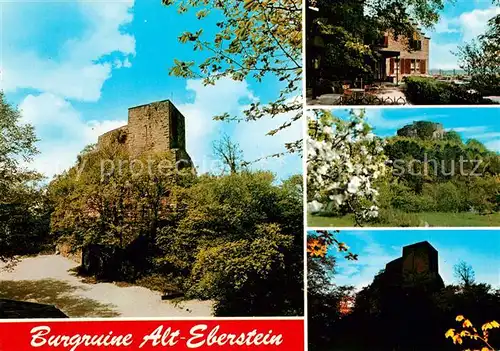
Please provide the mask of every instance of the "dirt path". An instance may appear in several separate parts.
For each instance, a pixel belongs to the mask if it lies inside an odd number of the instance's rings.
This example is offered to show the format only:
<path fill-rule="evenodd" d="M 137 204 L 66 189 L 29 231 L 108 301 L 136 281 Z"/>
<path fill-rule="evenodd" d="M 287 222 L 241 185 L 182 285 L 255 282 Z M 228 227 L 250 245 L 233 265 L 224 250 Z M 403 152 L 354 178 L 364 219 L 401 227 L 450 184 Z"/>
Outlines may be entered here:
<path fill-rule="evenodd" d="M 7 298 L 55 305 L 58 308 L 71 317 L 198 317 L 211 316 L 211 302 L 194 300 L 182 302 L 178 304 L 161 300 L 161 294 L 142 287 L 133 286 L 129 287 L 122 287 L 109 283 L 85 284 L 79 278 L 73 275 L 69 270 L 75 268 L 78 264 L 64 257 L 55 255 L 44 255 L 23 259 L 10 270 L 5 264 L 0 263 L 0 298 Z"/>

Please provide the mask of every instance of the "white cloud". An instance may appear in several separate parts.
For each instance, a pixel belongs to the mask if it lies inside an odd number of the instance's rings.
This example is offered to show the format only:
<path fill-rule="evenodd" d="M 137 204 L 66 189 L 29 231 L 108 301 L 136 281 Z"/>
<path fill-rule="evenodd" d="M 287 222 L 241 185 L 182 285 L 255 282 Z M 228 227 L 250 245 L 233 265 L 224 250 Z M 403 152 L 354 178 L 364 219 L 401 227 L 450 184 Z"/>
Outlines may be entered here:
<path fill-rule="evenodd" d="M 367 109 L 365 115 L 370 125 L 375 129 L 375 133 L 377 133 L 377 130 L 391 130 L 395 129 L 400 128 L 406 125 L 411 124 L 416 121 L 420 121 L 429 120 L 430 117 L 435 118 L 448 117 L 445 115 L 434 115 L 430 116 L 426 115 L 417 115 L 405 118 L 391 119 L 384 117 L 384 113 L 383 109 Z"/>
<path fill-rule="evenodd" d="M 88 2 L 82 0 L 77 3 L 79 12 L 85 20 L 85 31 L 78 37 L 68 37 L 66 41 L 57 51 L 57 57 L 48 57 L 36 51 L 11 45 L 8 50 L 4 50 L 2 60 L 2 79 L 0 83 L 0 88 L 7 92 L 11 92 L 24 88 L 33 89 L 40 92 L 49 92 L 65 98 L 86 101 L 99 101 L 103 84 L 111 75 L 113 61 L 115 68 L 124 67 L 130 67 L 129 57 L 135 55 L 135 40 L 133 36 L 123 32 L 122 27 L 132 21 L 133 17 L 130 11 L 134 5 L 134 1 L 108 2 L 104 0 L 100 1 Z M 29 22 L 30 18 L 24 18 L 20 5 L 14 15 L 18 18 L 18 23 Z M 120 56 L 110 61 L 109 55 Z M 37 33 L 30 33 L 36 38 Z M 13 27 L 10 32 L 15 31 Z"/>
<path fill-rule="evenodd" d="M 246 160 L 251 161 L 264 158 L 262 161 L 256 163 L 253 167 L 269 170 L 284 176 L 289 176 L 293 173 L 301 173 L 301 161 L 298 155 L 287 155 L 277 158 L 269 158 L 267 156 L 285 151 L 285 143 L 289 143 L 302 139 L 302 131 L 303 127 L 302 120 L 295 121 L 288 127 L 274 135 L 265 135 L 270 131 L 290 121 L 297 111 L 279 115 L 272 118 L 266 116 L 256 121 L 241 123 L 235 126 L 233 136 L 244 152 L 244 156 Z"/>
<path fill-rule="evenodd" d="M 500 152 L 500 139 L 496 139 L 485 143 L 485 146 L 489 149 L 495 151 Z"/>
<path fill-rule="evenodd" d="M 241 100 L 256 100 L 246 82 L 239 82 L 226 78 L 218 81 L 215 86 L 204 86 L 201 80 L 187 80 L 186 89 L 194 93 L 194 99 L 192 103 L 179 104 L 175 104 L 185 117 L 186 125 L 186 143 L 188 152 L 201 173 L 207 172 L 213 168 L 212 145 L 212 141 L 219 139 L 224 122 L 212 120 L 214 116 L 227 112 L 231 114 L 240 114 L 242 107 Z"/>
<path fill-rule="evenodd" d="M 349 234 L 354 235 L 366 243 L 361 252 L 355 252 L 360 255 L 358 261 L 337 260 L 337 269 L 338 273 L 335 276 L 335 283 L 339 285 L 352 285 L 359 289 L 372 283 L 375 276 L 380 270 L 385 269 L 386 264 L 402 255 L 402 246 L 383 246 L 376 242 L 369 234 L 360 232 L 352 232 Z M 430 242 L 438 250 L 439 256 L 439 272 L 446 284 L 450 284 L 455 283 L 455 278 L 453 274 L 453 267 L 463 259 L 475 269 L 476 277 L 476 281 L 481 282 L 485 282 L 497 287 L 500 286 L 498 272 L 490 268 L 500 266 L 500 259 L 496 257 L 484 255 L 461 247 L 445 248 Z"/>
<path fill-rule="evenodd" d="M 408 124 L 410 124 L 417 120 L 421 120 L 426 117 L 418 117 L 400 118 L 396 120 L 394 119 L 388 119 L 384 117 L 382 109 L 366 109 L 366 118 L 369 123 L 375 130 L 380 129 L 384 130 L 387 129 L 391 129 L 402 127 Z"/>
<path fill-rule="evenodd" d="M 458 47 L 476 38 L 480 35 L 485 33 L 489 20 L 500 13 L 500 7 L 492 6 L 484 9 L 476 9 L 469 12 L 465 12 L 454 18 L 442 17 L 436 25 L 433 30 L 428 33 L 432 37 L 430 51 L 431 58 L 430 67 L 433 69 L 441 69 L 446 70 L 459 69 L 457 57 L 452 53 L 458 51 Z M 454 39 L 453 42 L 443 42 L 443 38 L 437 38 L 431 33 L 442 34 L 457 34 L 458 38 Z"/>
<path fill-rule="evenodd" d="M 186 89 L 195 93 L 193 103 L 177 104 L 178 108 L 186 118 L 186 136 L 187 150 L 200 172 L 215 171 L 218 165 L 214 160 L 212 154 L 212 142 L 219 139 L 225 128 L 233 141 L 238 143 L 243 150 L 246 160 L 253 160 L 269 154 L 284 151 L 284 143 L 301 139 L 302 125 L 300 121 L 275 136 L 264 136 L 268 131 L 280 125 L 290 117 L 286 115 L 280 116 L 273 119 L 266 117 L 258 121 L 229 124 L 213 120 L 213 116 L 227 112 L 241 116 L 248 101 L 255 101 L 255 97 L 246 82 L 237 82 L 230 79 L 222 79 L 215 86 L 204 86 L 200 80 L 188 80 Z M 38 145 L 41 152 L 31 166 L 49 177 L 59 173 L 73 165 L 79 152 L 87 145 L 96 142 L 99 135 L 128 123 L 125 119 L 114 120 L 85 121 L 80 112 L 75 109 L 71 103 L 61 97 L 51 93 L 44 93 L 39 95 L 28 95 L 20 105 L 23 121 L 35 126 L 37 135 L 41 140 Z M 299 172 L 301 163 L 296 155 L 292 161 L 289 157 L 285 160 L 288 164 L 284 164 L 282 160 L 257 163 L 257 166 L 277 172 L 283 173 L 283 169 L 290 170 L 289 162 L 293 162 L 293 168 Z"/>
<path fill-rule="evenodd" d="M 29 166 L 51 178 L 54 174 L 58 174 L 74 165 L 77 155 L 86 145 L 97 142 L 97 137 L 105 132 L 126 124 L 125 120 L 84 121 L 80 113 L 67 101 L 51 93 L 44 93 L 39 95 L 28 95 L 19 106 L 23 118 L 23 122 L 32 124 L 35 128 L 37 136 L 40 140 L 37 145 L 41 152 Z"/>
<path fill-rule="evenodd" d="M 483 142 L 484 145 L 489 149 L 495 151 L 500 152 L 500 132 L 487 132 L 490 128 L 486 126 L 472 126 L 470 127 L 464 127 L 452 128 L 448 129 L 454 131 L 463 133 L 467 139 L 477 139 Z"/>
<path fill-rule="evenodd" d="M 337 267 L 338 273 L 335 277 L 335 283 L 339 285 L 352 285 L 359 289 L 372 283 L 374 277 L 378 274 L 380 270 L 385 269 L 386 264 L 401 256 L 401 248 L 385 248 L 376 242 L 368 235 L 359 234 L 358 237 L 366 242 L 366 245 L 361 252 L 356 252 L 359 256 L 358 261 L 339 260 L 337 263 Z"/>
<path fill-rule="evenodd" d="M 441 17 L 437 24 L 434 27 L 433 31 L 437 33 L 456 33 L 460 32 L 458 28 L 457 27 L 459 23 L 458 18 L 448 19 L 450 18 L 445 17 Z"/>
<path fill-rule="evenodd" d="M 461 132 L 466 134 L 471 133 L 479 133 L 484 131 L 487 130 L 487 127 L 483 126 L 473 126 L 469 127 L 462 127 L 450 128 L 447 130 L 452 130 L 457 132 Z"/>
<path fill-rule="evenodd" d="M 186 118 L 186 138 L 187 150 L 200 172 L 215 171 L 217 167 L 212 154 L 212 145 L 213 141 L 220 139 L 224 130 L 231 137 L 232 141 L 238 143 L 243 151 L 245 160 L 251 161 L 273 153 L 284 151 L 284 143 L 301 139 L 302 126 L 300 121 L 293 124 L 293 126 L 273 136 L 265 136 L 267 132 L 284 123 L 291 116 L 287 115 L 278 116 L 273 119 L 265 117 L 258 121 L 235 123 L 227 123 L 213 120 L 214 116 L 226 112 L 239 117 L 243 117 L 243 111 L 250 101 L 258 101 L 246 82 L 239 82 L 225 78 L 218 81 L 215 86 L 203 86 L 202 80 L 188 80 L 186 90 L 194 92 L 194 99 L 192 103 L 178 104 L 178 108 Z M 272 159 L 260 162 L 256 165 L 276 172 L 281 170 L 290 159 L 281 160 Z M 301 165 L 300 161 L 294 160 L 295 164 Z"/>
<path fill-rule="evenodd" d="M 500 13 L 500 7 L 493 6 L 484 10 L 476 9 L 470 12 L 467 12 L 460 15 L 459 20 L 464 40 L 468 42 L 482 34 L 484 34 L 488 26 L 488 21 L 492 18 Z"/>
<path fill-rule="evenodd" d="M 430 65 L 431 69 L 437 69 L 448 70 L 459 69 L 458 60 L 454 53 L 458 52 L 458 44 L 444 44 L 440 42 L 435 40 L 431 40 L 430 45 Z"/>

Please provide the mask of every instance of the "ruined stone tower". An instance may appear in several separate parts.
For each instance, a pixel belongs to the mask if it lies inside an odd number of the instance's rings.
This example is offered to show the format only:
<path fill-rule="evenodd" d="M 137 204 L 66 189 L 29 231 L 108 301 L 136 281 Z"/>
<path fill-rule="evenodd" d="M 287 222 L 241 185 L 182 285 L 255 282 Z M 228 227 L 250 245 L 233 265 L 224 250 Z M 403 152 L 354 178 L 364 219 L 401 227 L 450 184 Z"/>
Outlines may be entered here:
<path fill-rule="evenodd" d="M 424 286 L 431 290 L 438 290 L 444 287 L 444 282 L 439 274 L 438 263 L 438 252 L 429 242 L 425 241 L 403 247 L 403 253 L 401 257 L 392 261 L 387 264 L 384 274 L 386 280 L 390 285 L 394 285 L 402 287 L 407 287 Z"/>
<path fill-rule="evenodd" d="M 125 144 L 131 157 L 137 157 L 145 154 L 165 152 L 171 156 L 173 162 L 179 162 L 183 161 L 191 164 L 191 159 L 186 150 L 185 127 L 185 118 L 169 100 L 165 100 L 129 108 L 128 113 L 128 125 L 113 130 L 102 135 L 98 139 L 98 149 L 114 143 Z"/>

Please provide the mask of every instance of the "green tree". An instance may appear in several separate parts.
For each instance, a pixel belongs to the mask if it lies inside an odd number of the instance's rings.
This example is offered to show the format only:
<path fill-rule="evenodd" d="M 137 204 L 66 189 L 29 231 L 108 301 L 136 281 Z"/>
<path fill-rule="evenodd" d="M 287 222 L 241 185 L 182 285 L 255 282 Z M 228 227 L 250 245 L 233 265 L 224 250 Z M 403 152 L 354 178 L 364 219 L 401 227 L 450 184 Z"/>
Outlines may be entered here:
<path fill-rule="evenodd" d="M 176 227 L 164 227 L 158 238 L 159 247 L 164 251 L 158 262 L 164 272 L 173 272 L 184 277 L 184 286 L 190 297 L 216 300 L 215 313 L 221 316 L 254 315 L 296 315 L 302 313 L 303 299 L 303 281 L 301 273 L 303 267 L 302 218 L 302 191 L 298 183 L 298 177 L 294 177 L 278 186 L 273 184 L 275 178 L 269 172 L 243 172 L 224 176 L 202 175 L 192 187 L 183 190 L 179 197 L 178 210 L 182 212 Z"/>
<path fill-rule="evenodd" d="M 35 145 L 37 140 L 34 129 L 31 125 L 21 123 L 20 111 L 8 103 L 5 99 L 4 93 L 0 92 L 0 260 L 5 260 L 17 255 L 36 252 L 45 241 L 48 233 L 48 215 L 49 207 L 39 182 L 43 178 L 38 173 L 28 170 L 26 166 L 38 152 Z"/>
<path fill-rule="evenodd" d="M 500 14 L 489 20 L 487 31 L 471 42 L 459 48 L 459 50 L 456 54 L 459 60 L 460 67 L 465 70 L 467 74 L 471 76 L 471 86 L 482 94 L 487 96 L 500 94 L 500 58 L 498 54 L 500 50 Z M 499 1 L 493 1 L 494 4 L 500 5 Z"/>
<path fill-rule="evenodd" d="M 242 151 L 237 143 L 233 143 L 228 135 L 224 134 L 220 140 L 214 142 L 212 146 L 213 150 L 213 153 L 217 160 L 221 161 L 223 165 L 223 170 L 224 172 L 228 170 L 231 174 L 239 172 L 245 165 Z"/>
<path fill-rule="evenodd" d="M 307 86 L 313 88 L 323 79 L 334 81 L 348 80 L 353 81 L 358 78 L 363 78 L 366 83 L 373 78 L 374 68 L 373 61 L 379 58 L 377 50 L 386 32 L 391 31 L 394 36 L 412 38 L 417 26 L 432 27 L 439 19 L 439 13 L 444 7 L 446 0 L 412 0 L 408 1 L 390 0 L 308 0 L 306 11 L 306 34 Z M 407 40 L 408 49 L 411 50 L 411 41 Z"/>
<path fill-rule="evenodd" d="M 168 220 L 172 210 L 171 196 L 177 184 L 188 184 L 193 176 L 189 169 L 177 171 L 174 163 L 169 161 L 169 155 L 164 153 L 146 155 L 138 158 L 131 158 L 124 146 L 119 143 L 97 149 L 88 147 L 81 153 L 75 166 L 52 182 L 49 187 L 49 192 L 53 201 L 56 205 L 52 218 L 52 231 L 56 236 L 73 241 L 75 247 L 80 247 L 90 243 L 114 245 L 124 248 L 141 235 L 151 243 L 155 242 L 158 229 Z"/>
<path fill-rule="evenodd" d="M 475 282 L 475 273 L 471 265 L 467 264 L 465 261 L 461 261 L 453 267 L 455 279 L 456 278 L 462 286 L 467 287 L 472 286 Z"/>
<path fill-rule="evenodd" d="M 448 131 L 450 132 L 446 132 L 445 135 L 444 139 L 450 141 L 456 142 L 461 144 L 462 143 L 462 139 L 459 133 L 455 131 Z"/>

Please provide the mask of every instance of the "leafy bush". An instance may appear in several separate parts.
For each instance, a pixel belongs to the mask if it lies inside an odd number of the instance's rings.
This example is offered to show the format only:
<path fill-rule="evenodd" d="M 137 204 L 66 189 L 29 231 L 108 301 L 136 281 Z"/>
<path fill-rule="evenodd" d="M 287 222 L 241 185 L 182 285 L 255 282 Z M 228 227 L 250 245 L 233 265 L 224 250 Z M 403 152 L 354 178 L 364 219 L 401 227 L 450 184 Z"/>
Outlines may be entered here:
<path fill-rule="evenodd" d="M 450 182 L 436 184 L 433 190 L 434 194 L 433 195 L 437 202 L 437 210 L 441 212 L 459 212 L 467 210 L 467 206 L 465 200 L 462 195 L 460 190 L 454 183 Z"/>
<path fill-rule="evenodd" d="M 279 225 L 274 224 L 260 226 L 252 240 L 240 240 L 204 248 L 199 251 L 192 272 L 189 296 L 207 299 L 213 299 L 217 302 L 214 307 L 216 315 L 232 316 L 251 315 L 265 315 L 272 316 L 277 314 L 294 315 L 298 312 L 294 301 L 298 296 L 299 291 L 290 293 L 286 287 L 290 286 L 287 280 L 287 256 L 293 248 L 293 241 L 291 237 L 280 233 Z"/>
<path fill-rule="evenodd" d="M 469 184 L 466 185 L 468 194 L 467 199 L 469 209 L 482 213 L 490 213 L 494 211 L 498 211 L 500 208 L 500 178 L 488 176 L 486 177 L 477 177 L 472 179 Z"/>
<path fill-rule="evenodd" d="M 436 210 L 436 200 L 431 196 L 424 194 L 416 194 L 412 188 L 406 185 L 399 183 L 393 182 L 389 184 L 383 185 L 379 188 L 380 198 L 381 199 L 380 206 L 387 209 L 391 208 L 408 213 L 427 212 L 432 212 Z"/>
<path fill-rule="evenodd" d="M 163 291 L 186 291 L 191 297 L 215 300 L 216 314 L 229 316 L 240 315 L 301 315 L 303 307 L 303 279 L 300 273 L 303 266 L 302 176 L 294 176 L 278 185 L 273 173 L 246 171 L 225 176 L 205 175 L 195 177 L 190 171 L 134 174 L 127 169 L 112 174 L 102 180 L 99 160 L 103 158 L 117 162 L 128 157 L 127 151 L 102 148 L 82 156 L 88 166 L 78 177 L 76 166 L 50 184 L 49 193 L 56 207 L 52 215 L 52 232 L 58 236 L 64 236 L 77 246 L 92 244 L 107 245 L 127 250 L 141 238 L 146 238 L 147 249 L 130 249 L 139 260 L 126 259 L 131 261 L 119 275 L 127 281 Z M 164 160 L 164 154 L 146 156 Z M 278 234 L 270 235 L 263 228 Z M 239 315 L 239 311 L 250 311 Z"/>
<path fill-rule="evenodd" d="M 411 213 L 407 213 L 399 210 L 387 208 L 380 209 L 379 217 L 375 221 L 375 223 L 379 223 L 390 226 L 401 227 L 415 227 L 424 226 L 424 223 L 420 219 L 417 214 Z"/>
<path fill-rule="evenodd" d="M 469 93 L 467 88 L 462 86 L 458 86 L 450 83 L 438 81 L 432 78 L 416 77 L 408 77 L 405 79 L 406 83 L 405 95 L 412 104 L 421 105 L 436 105 L 459 104 L 492 104 L 492 101 L 482 98 L 479 94 Z"/>

